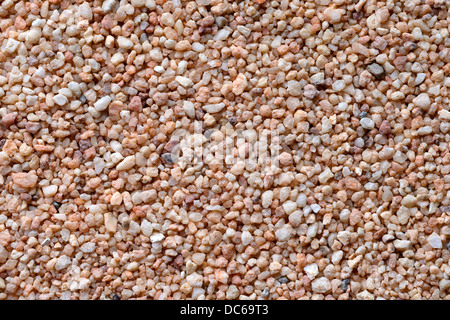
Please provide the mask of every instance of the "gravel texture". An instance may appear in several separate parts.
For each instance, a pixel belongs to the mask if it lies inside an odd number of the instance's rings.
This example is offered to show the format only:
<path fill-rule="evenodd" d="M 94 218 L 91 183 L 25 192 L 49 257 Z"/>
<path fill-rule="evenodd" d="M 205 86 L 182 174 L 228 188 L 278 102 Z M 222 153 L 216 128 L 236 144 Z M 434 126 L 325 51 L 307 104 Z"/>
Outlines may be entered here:
<path fill-rule="evenodd" d="M 450 299 L 450 143 L 450 2 L 445 0 L 375 1 L 371 0 L 255 0 L 234 1 L 222 0 L 171 1 L 155 0 L 3 0 L 0 4 L 0 299 L 271 299 L 343 299 Z"/>

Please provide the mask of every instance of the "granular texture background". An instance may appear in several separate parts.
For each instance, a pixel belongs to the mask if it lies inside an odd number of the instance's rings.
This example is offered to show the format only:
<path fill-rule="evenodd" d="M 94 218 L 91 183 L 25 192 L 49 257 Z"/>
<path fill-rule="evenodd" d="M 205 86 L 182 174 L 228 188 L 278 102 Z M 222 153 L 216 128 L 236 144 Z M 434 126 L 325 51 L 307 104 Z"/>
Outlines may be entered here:
<path fill-rule="evenodd" d="M 269 299 L 449 299 L 450 173 L 450 103 L 450 1 L 444 0 L 379 1 L 369 0 L 258 1 L 198 0 L 92 0 L 2 0 L 0 10 L 0 299 Z"/>

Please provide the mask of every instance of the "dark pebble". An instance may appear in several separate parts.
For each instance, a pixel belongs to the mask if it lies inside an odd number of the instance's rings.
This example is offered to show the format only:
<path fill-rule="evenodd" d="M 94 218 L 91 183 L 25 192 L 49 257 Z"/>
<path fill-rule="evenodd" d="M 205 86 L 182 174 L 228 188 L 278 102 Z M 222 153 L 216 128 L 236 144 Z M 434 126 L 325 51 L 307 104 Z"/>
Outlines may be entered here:
<path fill-rule="evenodd" d="M 367 67 L 367 70 L 373 75 L 374 75 L 377 80 L 380 80 L 384 79 L 385 75 L 385 73 L 384 68 L 380 65 L 376 63 L 373 63 Z"/>
<path fill-rule="evenodd" d="M 165 153 L 161 155 L 161 157 L 165 162 L 169 164 L 173 164 L 174 163 L 174 159 L 172 154 L 170 153 Z"/>
<path fill-rule="evenodd" d="M 57 209 L 59 209 L 61 207 L 62 203 L 54 201 L 53 204 L 53 206 Z"/>
<path fill-rule="evenodd" d="M 200 120 L 199 121 L 203 120 L 204 116 L 207 113 L 202 109 L 197 109 L 195 113 L 196 120 Z"/>
<path fill-rule="evenodd" d="M 348 285 L 350 281 L 349 279 L 344 279 L 341 284 L 341 289 L 344 291 L 346 291 L 348 287 Z"/>
<path fill-rule="evenodd" d="M 278 280 L 280 283 L 285 284 L 289 282 L 289 279 L 288 278 L 283 276 L 284 277 L 280 277 Z"/>
<path fill-rule="evenodd" d="M 368 113 L 364 111 L 360 113 L 358 117 L 361 119 L 367 117 Z"/>
<path fill-rule="evenodd" d="M 236 118 L 232 116 L 233 117 L 230 117 L 228 121 L 231 125 L 235 125 L 237 122 Z"/>

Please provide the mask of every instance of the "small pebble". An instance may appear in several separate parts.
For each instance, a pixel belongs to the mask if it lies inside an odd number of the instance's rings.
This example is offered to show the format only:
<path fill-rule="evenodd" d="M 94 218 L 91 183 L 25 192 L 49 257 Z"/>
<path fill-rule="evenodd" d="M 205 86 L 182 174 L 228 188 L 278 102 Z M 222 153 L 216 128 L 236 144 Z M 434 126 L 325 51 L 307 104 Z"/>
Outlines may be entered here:
<path fill-rule="evenodd" d="M 376 63 L 372 63 L 374 64 L 370 64 L 367 68 L 368 71 L 376 77 L 376 79 L 380 80 L 384 78 L 385 72 L 382 66 Z"/>
<path fill-rule="evenodd" d="M 370 130 L 374 128 L 374 124 L 373 120 L 372 120 L 369 118 L 365 117 L 360 120 L 360 123 L 363 128 L 367 130 Z"/>
<path fill-rule="evenodd" d="M 94 103 L 94 106 L 96 110 L 100 112 L 106 110 L 104 109 L 108 108 L 109 103 L 113 100 L 108 96 L 104 96 L 106 97 L 103 97 Z"/>
<path fill-rule="evenodd" d="M 427 93 L 422 93 L 420 94 L 412 100 L 412 101 L 415 106 L 425 110 L 428 110 L 431 104 L 431 101 Z"/>

